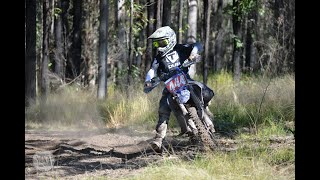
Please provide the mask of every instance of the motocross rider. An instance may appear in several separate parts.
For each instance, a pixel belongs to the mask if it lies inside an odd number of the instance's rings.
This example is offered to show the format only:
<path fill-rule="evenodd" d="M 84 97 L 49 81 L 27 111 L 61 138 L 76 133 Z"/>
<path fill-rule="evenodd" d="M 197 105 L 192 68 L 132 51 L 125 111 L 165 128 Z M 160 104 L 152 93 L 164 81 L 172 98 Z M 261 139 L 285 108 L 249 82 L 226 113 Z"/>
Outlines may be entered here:
<path fill-rule="evenodd" d="M 152 79 L 157 77 L 161 77 L 165 73 L 167 73 L 173 70 L 178 66 L 182 64 L 185 60 L 194 61 L 200 61 L 200 57 L 199 53 L 202 51 L 202 47 L 200 43 L 186 44 L 177 44 L 175 32 L 168 26 L 158 28 L 151 36 L 147 38 L 152 40 L 153 47 L 157 49 L 157 55 L 155 56 L 150 69 L 147 73 L 145 80 L 144 87 L 144 92 L 147 93 L 151 91 L 154 87 L 152 87 Z M 164 88 L 160 102 L 158 111 L 159 117 L 156 127 L 156 135 L 151 143 L 153 149 L 157 151 L 161 150 L 162 141 L 166 134 L 168 122 L 169 121 L 171 110 L 174 113 L 181 129 L 181 134 L 187 134 L 191 140 L 195 137 L 196 129 L 195 125 L 186 120 L 181 112 L 177 107 L 172 105 L 167 99 L 170 94 L 168 90 Z M 212 115 L 207 107 L 209 102 L 212 98 L 214 96 L 214 92 L 204 84 L 200 83 L 203 88 L 203 93 L 207 115 L 208 114 Z M 189 67 L 181 69 L 186 73 L 188 79 L 192 80 L 189 75 Z M 211 125 L 214 131 L 213 123 L 209 120 Z M 169 77 L 162 79 L 164 81 L 171 77 Z"/>

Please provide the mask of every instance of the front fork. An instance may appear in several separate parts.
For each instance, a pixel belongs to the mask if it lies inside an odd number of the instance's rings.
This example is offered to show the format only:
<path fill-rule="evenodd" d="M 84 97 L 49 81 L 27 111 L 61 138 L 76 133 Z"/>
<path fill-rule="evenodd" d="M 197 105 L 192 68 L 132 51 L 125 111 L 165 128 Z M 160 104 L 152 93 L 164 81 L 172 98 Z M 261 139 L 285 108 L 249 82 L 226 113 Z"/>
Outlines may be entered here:
<path fill-rule="evenodd" d="M 205 112 L 204 110 L 204 106 L 202 102 L 200 100 L 195 94 L 192 86 L 190 86 L 190 94 L 193 101 L 196 105 L 198 110 L 200 119 L 202 119 L 204 122 L 204 124 L 207 128 L 212 126 L 213 128 L 213 123 L 209 117 Z M 188 115 L 188 111 L 185 106 L 185 105 L 180 103 L 177 101 L 178 104 L 184 116 Z M 187 124 L 191 125 L 191 129 L 192 128 L 195 128 L 195 126 L 192 126 L 195 123 L 190 119 L 188 117 L 188 121 Z M 215 131 L 213 130 L 212 134 Z"/>

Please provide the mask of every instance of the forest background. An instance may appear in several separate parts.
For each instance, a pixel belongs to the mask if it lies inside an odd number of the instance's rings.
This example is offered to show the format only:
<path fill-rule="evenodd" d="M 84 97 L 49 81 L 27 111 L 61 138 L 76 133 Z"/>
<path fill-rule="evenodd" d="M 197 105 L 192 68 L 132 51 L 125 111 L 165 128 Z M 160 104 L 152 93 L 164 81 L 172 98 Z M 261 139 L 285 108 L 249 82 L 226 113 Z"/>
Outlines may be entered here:
<path fill-rule="evenodd" d="M 162 85 L 147 94 L 143 93 L 143 84 L 146 73 L 150 67 L 155 53 L 151 41 L 147 39 L 157 28 L 168 25 L 176 31 L 178 43 L 186 43 L 201 42 L 205 49 L 201 54 L 201 62 L 196 65 L 195 79 L 205 83 L 214 90 L 215 95 L 209 107 L 213 114 L 217 132 L 241 140 L 256 138 L 263 142 L 256 148 L 244 144 L 237 153 L 226 157 L 224 153 L 218 154 L 208 159 L 200 159 L 192 165 L 204 169 L 211 175 L 225 177 L 226 172 L 236 180 L 239 174 L 247 174 L 256 178 L 294 179 L 294 145 L 274 149 L 268 145 L 268 138 L 275 136 L 283 137 L 294 134 L 295 125 L 295 1 L 281 0 L 148 0 L 26 0 L 25 5 L 25 129 L 68 130 L 72 127 L 79 128 L 116 128 L 129 127 L 136 130 L 152 131 L 157 121 L 157 111 Z M 172 163 L 165 164 L 164 169 L 158 168 L 159 172 L 167 171 L 168 167 L 172 168 Z M 170 120 L 170 129 L 178 128 L 174 120 Z M 214 166 L 221 168 L 221 172 L 213 170 Z"/>

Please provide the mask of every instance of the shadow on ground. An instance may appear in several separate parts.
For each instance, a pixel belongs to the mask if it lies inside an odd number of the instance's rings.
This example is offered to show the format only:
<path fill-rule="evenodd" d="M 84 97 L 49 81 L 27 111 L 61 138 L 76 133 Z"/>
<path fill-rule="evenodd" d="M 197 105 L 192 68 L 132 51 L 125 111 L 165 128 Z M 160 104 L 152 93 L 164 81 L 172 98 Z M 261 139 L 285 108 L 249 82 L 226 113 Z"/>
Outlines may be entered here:
<path fill-rule="evenodd" d="M 41 177 L 53 177 L 57 178 L 66 177 L 71 178 L 75 176 L 99 172 L 103 175 L 108 174 L 109 170 L 115 172 L 130 171 L 144 167 L 152 163 L 156 163 L 160 161 L 165 157 L 172 156 L 183 158 L 187 160 L 193 159 L 197 153 L 202 150 L 197 146 L 191 145 L 186 137 L 178 137 L 168 136 L 163 143 L 163 150 L 161 154 L 157 153 L 151 148 L 150 143 L 151 139 L 141 138 L 141 140 L 136 143 L 123 143 L 121 138 L 134 138 L 139 139 L 139 134 L 137 133 L 132 137 L 119 133 L 112 133 L 100 132 L 96 134 L 92 133 L 87 133 L 87 136 L 83 136 L 84 133 L 78 138 L 69 132 L 65 136 L 63 133 L 55 132 L 47 133 L 46 132 L 26 132 L 25 151 L 25 157 L 26 179 L 29 179 Z M 37 152 L 49 152 L 54 160 L 52 167 L 47 171 L 42 171 L 36 168 L 35 161 L 34 157 Z M 102 145 L 94 141 L 94 139 L 106 140 Z M 115 141 L 119 140 L 118 143 L 109 141 L 110 137 Z"/>

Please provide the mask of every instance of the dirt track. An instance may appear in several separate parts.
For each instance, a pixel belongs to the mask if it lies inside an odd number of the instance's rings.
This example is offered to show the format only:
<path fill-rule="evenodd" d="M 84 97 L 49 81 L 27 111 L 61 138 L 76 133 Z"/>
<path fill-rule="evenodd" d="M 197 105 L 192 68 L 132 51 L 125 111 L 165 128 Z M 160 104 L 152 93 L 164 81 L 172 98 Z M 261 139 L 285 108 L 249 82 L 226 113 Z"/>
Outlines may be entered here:
<path fill-rule="evenodd" d="M 169 132 L 164 144 L 165 148 L 163 155 L 156 154 L 150 147 L 148 143 L 155 134 L 138 132 L 126 129 L 116 131 L 106 130 L 78 131 L 63 132 L 53 131 L 48 132 L 42 131 L 38 131 L 26 130 L 25 135 L 25 175 L 26 179 L 38 179 L 43 177 L 48 178 L 79 179 L 98 176 L 98 177 L 105 176 L 109 179 L 116 179 L 122 177 L 129 177 L 140 172 L 150 163 L 156 163 L 162 160 L 163 156 L 180 157 L 178 158 L 192 159 L 196 153 L 200 150 L 199 147 L 190 145 L 187 138 L 183 137 L 172 137 Z M 221 150 L 230 151 L 235 150 L 237 142 L 230 139 L 219 137 L 218 142 Z M 54 160 L 52 165 L 46 161 L 44 162 L 47 169 L 43 170 L 37 166 L 37 154 L 44 152 Z M 275 140 L 273 144 L 294 143 L 293 137 L 289 137 L 285 139 Z"/>
<path fill-rule="evenodd" d="M 114 132 L 98 130 L 92 131 L 53 132 L 37 131 L 26 131 L 25 136 L 25 168 L 26 166 L 25 175 L 26 179 L 37 179 L 40 177 L 69 178 L 74 179 L 96 176 L 106 176 L 109 178 L 115 178 L 127 176 L 137 173 L 149 163 L 156 162 L 162 159 L 161 155 L 155 153 L 150 147 L 148 143 L 154 135 L 151 133 L 147 134 L 136 132 L 131 132 L 127 129 Z M 36 168 L 34 158 L 34 154 L 41 152 L 48 152 L 53 157 L 54 161 L 53 168 L 49 167 L 46 171 Z M 175 145 L 174 149 L 178 150 L 187 146 L 187 138 L 180 140 L 168 137 L 168 142 L 164 143 L 168 148 L 168 143 L 172 143 Z"/>

